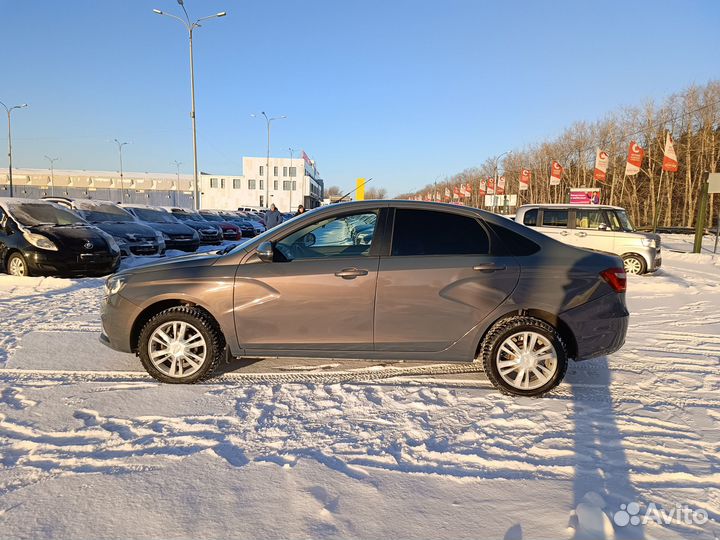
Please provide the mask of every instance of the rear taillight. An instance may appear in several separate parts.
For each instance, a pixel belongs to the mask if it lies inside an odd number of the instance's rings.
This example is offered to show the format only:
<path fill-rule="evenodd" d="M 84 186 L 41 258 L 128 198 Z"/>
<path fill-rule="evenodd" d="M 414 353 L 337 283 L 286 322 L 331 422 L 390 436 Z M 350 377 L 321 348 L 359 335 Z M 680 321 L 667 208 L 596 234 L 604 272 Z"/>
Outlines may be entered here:
<path fill-rule="evenodd" d="M 616 292 L 621 293 L 626 291 L 627 285 L 626 271 L 622 268 L 610 268 L 600 272 L 600 275 Z"/>

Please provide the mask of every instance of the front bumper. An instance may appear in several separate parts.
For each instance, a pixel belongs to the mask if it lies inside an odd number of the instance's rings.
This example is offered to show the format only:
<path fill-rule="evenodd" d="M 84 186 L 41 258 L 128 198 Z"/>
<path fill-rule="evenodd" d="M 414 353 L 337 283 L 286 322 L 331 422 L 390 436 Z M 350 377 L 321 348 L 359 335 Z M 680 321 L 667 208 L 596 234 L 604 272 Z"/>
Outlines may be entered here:
<path fill-rule="evenodd" d="M 32 273 L 42 275 L 71 276 L 79 277 L 84 276 L 100 276 L 114 273 L 120 265 L 121 253 L 102 252 L 73 254 L 61 251 L 49 251 L 37 249 L 38 250 L 28 250 L 23 252 Z"/>
<path fill-rule="evenodd" d="M 570 329 L 575 339 L 577 347 L 575 360 L 584 360 L 610 354 L 620 349 L 624 344 L 629 323 L 629 313 L 625 304 L 625 295 L 612 292 L 560 314 L 560 318 Z"/>
<path fill-rule="evenodd" d="M 192 252 L 196 251 L 200 247 L 200 243 L 199 239 L 173 239 L 172 237 L 164 242 L 167 250 L 179 250 L 187 252 Z"/>
<path fill-rule="evenodd" d="M 230 230 L 224 230 L 223 233 L 223 239 L 225 240 L 229 240 L 233 241 L 242 239 L 242 235 L 238 230 L 238 232 Z"/>
<path fill-rule="evenodd" d="M 146 240 L 133 242 L 126 240 L 118 242 L 123 257 L 132 255 L 141 256 L 149 256 L 162 254 L 165 249 L 165 244 L 157 242 L 156 240 L 150 241 Z"/>
<path fill-rule="evenodd" d="M 101 309 L 101 316 L 102 332 L 99 340 L 104 344 L 113 349 L 121 352 L 132 353 L 134 347 L 131 341 L 132 326 L 131 321 L 135 321 L 140 313 L 140 308 L 131 302 L 125 299 L 120 294 L 116 294 L 109 297 L 105 297 L 102 302 Z"/>

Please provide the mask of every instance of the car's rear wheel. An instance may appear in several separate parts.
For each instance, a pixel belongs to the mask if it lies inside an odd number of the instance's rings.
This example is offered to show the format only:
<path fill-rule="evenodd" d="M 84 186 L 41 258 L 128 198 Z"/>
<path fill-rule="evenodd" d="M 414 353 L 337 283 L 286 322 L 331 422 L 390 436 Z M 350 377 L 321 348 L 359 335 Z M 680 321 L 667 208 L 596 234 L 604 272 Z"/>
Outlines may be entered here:
<path fill-rule="evenodd" d="M 542 320 L 525 316 L 516 316 L 499 321 L 492 327 L 483 341 L 482 354 L 485 372 L 491 382 L 504 393 L 523 396 L 539 396 L 551 390 L 561 382 L 567 369 L 567 353 L 562 339 L 555 328 Z"/>
<path fill-rule="evenodd" d="M 162 311 L 150 319 L 140 332 L 138 352 L 143 366 L 151 376 L 162 382 L 171 383 L 194 383 L 210 377 L 219 363 L 225 344 L 222 334 L 214 320 L 204 311 L 195 307 L 179 306 Z"/>
<path fill-rule="evenodd" d="M 636 275 L 645 273 L 646 269 L 645 261 L 640 257 L 636 255 L 625 255 L 623 258 L 624 269 L 627 274 L 632 274 Z"/>
<path fill-rule="evenodd" d="M 25 257 L 20 252 L 13 252 L 8 258 L 6 264 L 7 273 L 13 276 L 22 277 L 31 276 L 30 271 Z"/>

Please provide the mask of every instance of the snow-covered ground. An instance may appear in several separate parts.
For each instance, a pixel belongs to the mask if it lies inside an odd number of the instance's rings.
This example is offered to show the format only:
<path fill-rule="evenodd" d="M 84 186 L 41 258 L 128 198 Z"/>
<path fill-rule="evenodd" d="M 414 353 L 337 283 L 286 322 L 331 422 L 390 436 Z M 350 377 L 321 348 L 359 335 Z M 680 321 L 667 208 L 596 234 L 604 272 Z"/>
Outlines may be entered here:
<path fill-rule="evenodd" d="M 572 365 L 564 384 L 544 399 L 517 399 L 497 394 L 481 374 L 395 378 L 369 382 L 245 383 L 231 373 L 310 369 L 322 373 L 347 364 L 307 360 L 246 362 L 223 367 L 227 375 L 198 386 L 162 386 L 145 375 L 135 357 L 112 352 L 97 342 L 102 279 L 0 278 L 0 538 L 332 538 L 717 538 L 720 534 L 720 256 L 676 253 L 665 249 L 663 269 L 656 274 L 630 278 L 628 300 L 632 316 L 626 347 L 614 355 Z M 654 508 L 672 514 L 670 523 L 623 524 L 636 513 L 638 503 L 641 516 Z M 666 247 L 687 251 L 690 237 L 668 234 Z M 684 506 L 695 511 L 702 524 L 676 518 Z"/>

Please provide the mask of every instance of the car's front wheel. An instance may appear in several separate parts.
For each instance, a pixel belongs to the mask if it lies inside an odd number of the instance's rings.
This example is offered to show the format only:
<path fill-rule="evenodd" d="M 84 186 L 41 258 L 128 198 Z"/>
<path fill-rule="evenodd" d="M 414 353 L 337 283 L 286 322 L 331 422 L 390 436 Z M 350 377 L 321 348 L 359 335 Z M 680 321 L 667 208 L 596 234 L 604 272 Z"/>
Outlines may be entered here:
<path fill-rule="evenodd" d="M 20 252 L 14 252 L 7 258 L 6 265 L 7 273 L 13 276 L 20 277 L 30 276 L 31 274 L 25 257 Z"/>
<path fill-rule="evenodd" d="M 562 339 L 555 328 L 542 320 L 526 316 L 517 316 L 501 320 L 490 329 L 484 340 L 481 348 L 485 372 L 492 384 L 504 393 L 523 396 L 539 396 L 551 390 L 561 382 L 567 369 L 567 353 Z"/>
<path fill-rule="evenodd" d="M 164 310 L 153 317 L 147 322 L 140 332 L 138 352 L 143 366 L 152 377 L 164 383 L 195 383 L 211 376 L 218 364 L 223 353 L 225 342 L 221 332 L 214 320 L 204 311 L 198 308 L 189 306 L 179 306 Z"/>
<path fill-rule="evenodd" d="M 646 272 L 646 267 L 644 259 L 636 255 L 627 255 L 623 257 L 624 268 L 626 273 L 635 275 L 642 274 Z"/>

